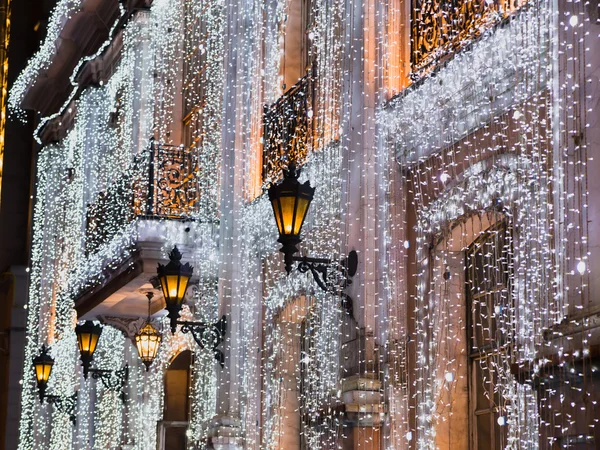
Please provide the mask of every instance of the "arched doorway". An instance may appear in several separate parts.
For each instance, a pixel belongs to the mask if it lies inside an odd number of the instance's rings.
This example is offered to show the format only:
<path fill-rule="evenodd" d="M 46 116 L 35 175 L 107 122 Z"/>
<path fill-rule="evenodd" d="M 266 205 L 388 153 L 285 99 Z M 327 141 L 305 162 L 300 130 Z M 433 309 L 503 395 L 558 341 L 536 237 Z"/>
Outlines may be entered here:
<path fill-rule="evenodd" d="M 164 380 L 164 400 L 163 419 L 158 425 L 159 450 L 183 450 L 187 449 L 187 433 L 190 417 L 190 396 L 191 376 L 192 354 L 188 349 L 178 354 L 172 361 L 165 373 Z"/>

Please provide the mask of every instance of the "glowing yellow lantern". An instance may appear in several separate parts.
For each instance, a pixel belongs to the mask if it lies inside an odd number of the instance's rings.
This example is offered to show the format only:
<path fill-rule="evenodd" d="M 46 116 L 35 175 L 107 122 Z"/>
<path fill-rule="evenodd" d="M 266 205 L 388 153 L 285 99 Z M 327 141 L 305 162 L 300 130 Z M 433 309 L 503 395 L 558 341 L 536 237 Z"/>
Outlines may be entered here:
<path fill-rule="evenodd" d="M 162 339 L 161 335 L 156 328 L 151 325 L 150 320 L 150 312 L 151 300 L 154 294 L 148 291 L 147 295 L 148 299 L 148 318 L 146 323 L 135 336 L 135 342 L 139 356 L 142 361 L 145 365 L 147 371 L 149 368 L 156 356 Z"/>
<path fill-rule="evenodd" d="M 83 367 L 84 377 L 87 379 L 93 356 L 102 332 L 102 326 L 99 324 L 94 324 L 92 320 L 88 320 L 83 324 L 78 324 L 75 329 L 78 342 L 78 346 Z"/>
<path fill-rule="evenodd" d="M 48 353 L 48 349 L 43 345 L 40 355 L 39 355 L 33 359 L 33 364 L 35 372 L 36 380 L 39 393 L 40 401 L 43 401 L 48 382 L 51 374 L 54 361 L 52 357 Z"/>
<path fill-rule="evenodd" d="M 279 237 L 278 241 L 283 245 L 280 250 L 284 255 L 285 266 L 288 273 L 291 271 L 293 263 L 293 254 L 298 252 L 297 245 L 301 242 L 300 235 L 304 221 L 314 194 L 315 189 L 311 187 L 309 181 L 302 184 L 298 181 L 299 171 L 294 164 L 290 164 L 289 168 L 284 173 L 284 178 L 280 183 L 272 185 L 268 191 L 269 199 L 271 203 L 279 233 Z"/>
<path fill-rule="evenodd" d="M 189 281 L 193 273 L 193 268 L 189 263 L 181 264 L 182 255 L 176 246 L 169 255 L 170 262 L 166 265 L 158 264 L 157 274 L 162 290 L 168 312 L 172 332 L 175 333 L 177 324 L 177 320 L 180 316 L 180 313 L 187 289 Z"/>

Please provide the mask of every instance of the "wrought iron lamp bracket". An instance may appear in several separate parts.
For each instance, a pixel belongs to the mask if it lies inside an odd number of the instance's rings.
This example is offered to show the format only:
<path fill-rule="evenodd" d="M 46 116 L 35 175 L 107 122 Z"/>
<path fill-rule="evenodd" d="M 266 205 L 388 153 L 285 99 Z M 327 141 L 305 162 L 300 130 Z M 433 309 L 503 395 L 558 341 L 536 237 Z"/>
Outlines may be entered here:
<path fill-rule="evenodd" d="M 344 297 L 344 305 L 351 315 L 351 301 L 344 292 L 347 287 L 352 284 L 352 277 L 356 274 L 358 262 L 357 252 L 352 250 L 347 257 L 338 262 L 333 262 L 329 259 L 323 258 L 313 258 L 305 256 L 294 256 L 293 260 L 299 263 L 297 267 L 299 272 L 304 273 L 310 271 L 317 285 L 324 291 L 334 295 Z"/>
<path fill-rule="evenodd" d="M 58 411 L 62 412 L 69 415 L 70 420 L 75 426 L 76 422 L 75 409 L 76 409 L 77 403 L 78 392 L 75 392 L 70 396 L 45 395 L 44 398 L 48 404 L 54 405 Z"/>
<path fill-rule="evenodd" d="M 227 319 L 224 314 L 219 321 L 215 323 L 210 323 L 187 321 L 177 321 L 177 325 L 181 325 L 181 332 L 185 334 L 190 333 L 197 344 L 201 349 L 208 348 L 212 350 L 215 358 L 223 369 L 224 365 L 224 361 L 225 361 L 223 352 L 217 348 L 224 340 L 227 328 Z"/>
<path fill-rule="evenodd" d="M 124 403 L 126 399 L 125 386 L 128 380 L 129 372 L 128 364 L 121 369 L 117 370 L 95 369 L 90 369 L 90 373 L 92 374 L 92 378 L 96 380 L 100 380 L 107 390 L 111 390 L 116 392 L 120 391 L 121 393 L 120 397 L 123 403 Z"/>

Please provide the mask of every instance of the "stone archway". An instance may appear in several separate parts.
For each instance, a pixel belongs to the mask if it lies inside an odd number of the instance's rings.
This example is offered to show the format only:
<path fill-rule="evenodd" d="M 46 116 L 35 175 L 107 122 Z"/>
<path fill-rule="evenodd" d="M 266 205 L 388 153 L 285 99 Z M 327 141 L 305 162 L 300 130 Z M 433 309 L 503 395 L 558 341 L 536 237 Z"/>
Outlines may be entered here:
<path fill-rule="evenodd" d="M 539 292 L 539 286 L 531 287 L 534 279 L 547 279 L 544 265 L 528 266 L 526 270 L 530 278 L 522 276 L 518 268 L 526 263 L 528 254 L 538 255 L 543 242 L 549 249 L 551 240 L 546 229 L 527 227 L 531 211 L 538 211 L 545 198 L 539 194 L 534 183 L 537 174 L 530 172 L 531 163 L 525 158 L 502 154 L 497 158 L 482 161 L 465 170 L 436 198 L 417 212 L 417 294 L 415 298 L 416 346 L 417 371 L 414 389 L 417 421 L 417 447 L 422 448 L 469 448 L 469 419 L 470 409 L 468 393 L 469 363 L 465 349 L 469 349 L 466 330 L 467 307 L 465 285 L 465 250 L 481 232 L 488 229 L 506 216 L 514 231 L 513 240 L 523 258 L 515 264 L 514 298 L 515 304 L 511 318 L 515 340 L 510 349 L 510 357 L 517 360 L 525 355 L 535 355 L 534 338 L 541 324 L 534 321 L 531 310 L 525 306 L 540 299 L 530 297 L 533 292 Z M 514 383 L 509 362 L 503 362 L 495 366 L 503 372 L 506 383 L 499 388 L 509 396 L 513 405 L 506 412 L 503 423 L 514 433 L 537 435 L 537 424 L 523 422 L 523 414 L 537 414 L 537 406 L 528 387 Z M 535 239 L 527 238 L 536 232 Z"/>

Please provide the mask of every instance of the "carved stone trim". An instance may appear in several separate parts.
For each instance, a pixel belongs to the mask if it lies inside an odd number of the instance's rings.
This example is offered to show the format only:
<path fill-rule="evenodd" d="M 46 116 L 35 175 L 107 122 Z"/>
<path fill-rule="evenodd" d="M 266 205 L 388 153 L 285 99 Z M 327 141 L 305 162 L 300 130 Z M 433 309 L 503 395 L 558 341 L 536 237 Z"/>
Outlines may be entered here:
<path fill-rule="evenodd" d="M 146 323 L 148 317 L 130 318 L 126 317 L 106 316 L 98 316 L 98 320 L 103 324 L 109 325 L 123 332 L 124 335 L 133 341 L 135 336 L 139 331 Z M 151 319 L 151 323 L 158 328 L 156 324 L 155 325 Z"/>

